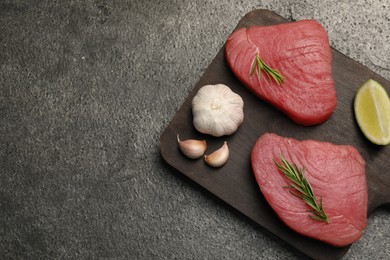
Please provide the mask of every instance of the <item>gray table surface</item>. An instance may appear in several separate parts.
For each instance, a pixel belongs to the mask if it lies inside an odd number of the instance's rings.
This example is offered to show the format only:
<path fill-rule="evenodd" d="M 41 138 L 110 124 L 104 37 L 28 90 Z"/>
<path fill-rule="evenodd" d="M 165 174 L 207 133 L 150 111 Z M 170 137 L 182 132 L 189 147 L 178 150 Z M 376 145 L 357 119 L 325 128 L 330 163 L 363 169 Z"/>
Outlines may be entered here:
<path fill-rule="evenodd" d="M 312 18 L 317 20 L 327 29 L 332 46 L 390 80 L 390 2 L 379 0 L 343 1 L 339 0 L 275 1 L 212 0 L 182 1 L 106 1 L 102 0 L 72 1 L 14 1 L 0 0 L 0 9 L 0 259 L 292 259 L 301 257 L 255 224 L 185 178 L 181 178 L 163 163 L 159 153 L 159 137 L 242 16 L 251 10 L 265 8 L 293 20 Z M 380 208 L 371 215 L 363 238 L 352 246 L 344 259 L 390 259 L 390 208 Z"/>

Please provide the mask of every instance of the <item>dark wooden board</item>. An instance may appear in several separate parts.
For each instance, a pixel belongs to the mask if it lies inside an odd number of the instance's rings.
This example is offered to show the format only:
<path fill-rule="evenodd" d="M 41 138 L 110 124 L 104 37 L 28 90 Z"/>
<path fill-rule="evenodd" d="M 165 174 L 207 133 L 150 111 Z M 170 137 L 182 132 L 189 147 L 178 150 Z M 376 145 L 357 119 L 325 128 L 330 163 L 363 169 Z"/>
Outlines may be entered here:
<path fill-rule="evenodd" d="M 264 132 L 271 132 L 286 137 L 291 137 L 300 140 L 311 139 L 339 144 L 349 144 L 357 148 L 366 161 L 366 172 L 369 191 L 369 213 L 379 206 L 390 203 L 390 173 L 390 146 L 381 147 L 371 144 L 362 134 L 355 121 L 353 111 L 353 101 L 357 88 L 369 78 L 373 78 L 382 84 L 390 94 L 390 82 L 353 60 L 333 49 L 333 76 L 337 93 L 337 107 L 329 120 L 321 125 L 309 127 L 298 126 L 280 112 L 256 97 L 243 86 L 235 77 L 225 62 L 223 46 L 216 56 L 170 123 L 162 135 L 160 142 L 160 151 L 163 158 L 169 165 L 233 207 L 269 231 L 306 255 L 316 259 L 336 259 L 341 257 L 348 251 L 349 246 L 339 248 L 302 236 L 291 230 L 281 222 L 265 200 L 260 191 L 254 178 L 250 163 L 250 153 L 255 142 Z M 245 103 L 244 108 L 245 120 L 236 133 L 231 136 L 217 138 L 201 134 L 194 129 L 192 122 L 191 100 L 202 85 L 222 83 L 227 85 L 242 97 Z M 230 157 L 227 163 L 223 167 L 216 169 L 207 166 L 202 159 L 196 160 L 188 159 L 182 155 L 176 144 L 176 137 L 179 133 L 182 139 L 206 139 L 208 144 L 207 154 L 221 146 L 225 140 L 229 143 Z M 268 25 L 289 22 L 282 17 L 268 10 L 255 10 L 244 16 L 235 29 L 255 25 Z"/>

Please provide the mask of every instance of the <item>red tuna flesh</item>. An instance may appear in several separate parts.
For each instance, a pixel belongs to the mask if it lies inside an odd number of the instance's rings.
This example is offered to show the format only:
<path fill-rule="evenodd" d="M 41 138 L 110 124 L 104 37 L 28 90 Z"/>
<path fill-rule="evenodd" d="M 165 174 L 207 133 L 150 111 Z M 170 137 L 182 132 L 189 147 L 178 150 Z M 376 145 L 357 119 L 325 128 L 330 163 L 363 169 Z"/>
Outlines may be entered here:
<path fill-rule="evenodd" d="M 332 54 L 326 31 L 319 23 L 313 20 L 303 20 L 283 24 L 268 26 L 256 26 L 235 30 L 228 39 L 225 46 L 225 57 L 229 66 L 238 79 L 257 96 L 283 112 L 295 122 L 304 126 L 320 124 L 327 120 L 331 115 L 336 106 L 336 94 L 332 77 Z M 250 74 L 257 54 L 270 68 L 278 70 L 284 77 L 284 82 L 280 85 L 261 71 L 260 78 L 256 74 Z"/>
<path fill-rule="evenodd" d="M 293 230 L 301 234 L 339 247 L 348 245 L 360 239 L 367 224 L 367 208 L 368 196 L 365 172 L 365 162 L 359 153 L 354 147 L 346 145 L 339 145 L 311 140 L 300 141 L 290 138 L 286 138 L 273 134 L 266 133 L 258 139 L 252 151 L 251 162 L 255 177 L 263 195 L 273 209 L 282 221 Z M 304 174 L 312 187 L 318 203 L 322 200 L 322 205 L 329 219 L 329 223 L 312 219 L 309 215 L 310 208 L 302 199 L 291 194 L 291 189 L 285 187 L 290 185 L 290 181 L 285 176 L 277 167 L 273 160 L 280 164 L 280 154 L 292 164 L 296 165 L 299 169 L 304 168 Z"/>

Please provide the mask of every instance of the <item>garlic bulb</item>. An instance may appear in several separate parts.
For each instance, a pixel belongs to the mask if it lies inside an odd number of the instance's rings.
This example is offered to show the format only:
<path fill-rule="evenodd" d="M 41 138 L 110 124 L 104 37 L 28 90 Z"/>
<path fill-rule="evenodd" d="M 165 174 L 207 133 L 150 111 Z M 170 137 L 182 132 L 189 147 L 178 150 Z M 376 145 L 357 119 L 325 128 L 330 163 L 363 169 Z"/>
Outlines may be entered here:
<path fill-rule="evenodd" d="M 236 131 L 243 121 L 244 117 L 243 109 L 244 103 L 240 96 L 232 91 L 228 86 L 221 84 L 215 85 L 206 85 L 199 89 L 195 97 L 193 98 L 192 103 L 193 123 L 195 127 L 199 132 L 212 135 L 212 136 L 219 137 L 225 135 L 231 135 Z"/>
<path fill-rule="evenodd" d="M 209 155 L 205 155 L 204 158 L 206 163 L 209 165 L 213 167 L 220 167 L 226 163 L 228 159 L 229 155 L 229 151 L 228 146 L 226 141 L 225 141 L 221 148 L 220 148 Z"/>
<path fill-rule="evenodd" d="M 191 139 L 181 141 L 178 134 L 177 136 L 177 141 L 180 149 L 183 154 L 189 158 L 194 159 L 201 158 L 199 157 L 203 156 L 207 148 L 207 145 L 205 140 L 195 140 Z"/>

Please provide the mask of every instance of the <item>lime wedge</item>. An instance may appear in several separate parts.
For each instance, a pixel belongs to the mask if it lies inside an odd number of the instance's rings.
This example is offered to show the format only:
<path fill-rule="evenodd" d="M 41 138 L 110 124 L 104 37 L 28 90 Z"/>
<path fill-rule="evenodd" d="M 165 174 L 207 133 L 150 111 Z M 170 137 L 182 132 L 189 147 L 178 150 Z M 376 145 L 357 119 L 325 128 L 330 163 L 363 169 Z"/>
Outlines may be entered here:
<path fill-rule="evenodd" d="M 360 128 L 364 135 L 372 142 L 379 145 L 386 145 L 390 143 L 390 100 L 385 88 L 377 82 L 375 80 L 369 79 L 359 88 L 354 99 L 354 105 L 355 117 Z"/>

